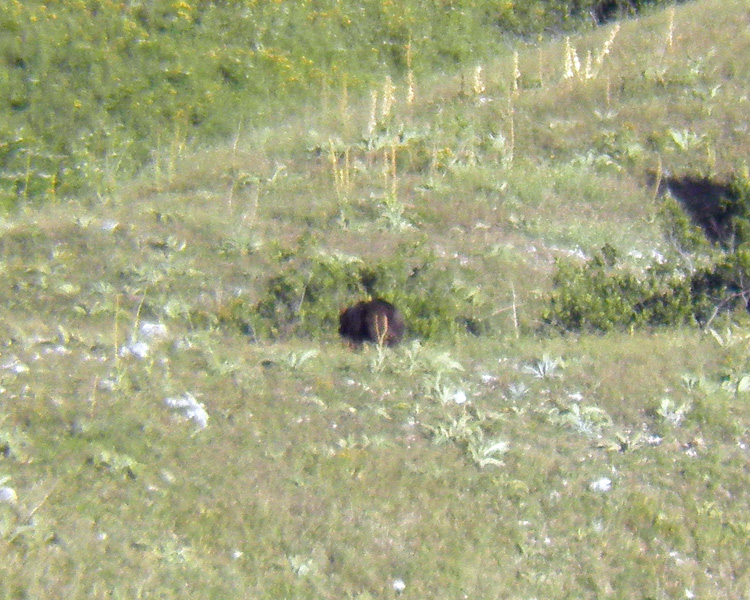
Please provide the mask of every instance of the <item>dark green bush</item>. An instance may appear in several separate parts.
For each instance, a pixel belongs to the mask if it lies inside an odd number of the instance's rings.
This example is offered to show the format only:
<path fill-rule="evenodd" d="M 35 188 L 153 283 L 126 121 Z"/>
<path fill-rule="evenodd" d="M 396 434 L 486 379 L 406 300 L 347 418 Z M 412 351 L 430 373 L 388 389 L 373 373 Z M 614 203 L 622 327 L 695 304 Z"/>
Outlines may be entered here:
<path fill-rule="evenodd" d="M 554 279 L 554 287 L 543 315 L 545 323 L 564 331 L 605 331 L 644 326 L 671 326 L 689 323 L 709 325 L 716 315 L 747 307 L 750 296 L 750 248 L 742 248 L 732 253 L 722 254 L 714 261 L 690 273 L 675 265 L 655 265 L 637 275 L 614 264 L 607 264 L 601 252 L 585 263 L 580 265 L 569 261 L 559 261 Z"/>
<path fill-rule="evenodd" d="M 702 324 L 709 323 L 718 314 L 741 308 L 747 308 L 750 297 L 750 246 L 745 244 L 733 252 L 721 255 L 711 264 L 696 271 L 691 278 L 691 292 L 696 320 Z"/>
<path fill-rule="evenodd" d="M 553 291 L 543 317 L 545 322 L 559 329 L 568 331 L 595 330 L 604 331 L 648 325 L 672 325 L 690 321 L 693 317 L 693 309 L 690 279 L 682 273 L 669 271 L 657 265 L 638 275 L 618 266 L 615 249 L 607 245 L 583 265 L 566 260 L 558 260 Z"/>
<path fill-rule="evenodd" d="M 232 307 L 237 318 L 225 320 L 245 330 L 249 324 L 254 335 L 261 338 L 283 338 L 293 335 L 316 336 L 337 331 L 340 310 L 362 299 L 382 298 L 394 303 L 403 312 L 407 325 L 407 336 L 427 338 L 454 335 L 461 333 L 480 334 L 486 330 L 487 316 L 492 312 L 457 278 L 457 272 L 419 245 L 402 245 L 390 258 L 369 262 L 353 257 L 321 252 L 308 242 L 304 242 L 294 250 L 280 252 L 278 269 L 268 277 L 260 300 L 254 306 Z"/>
<path fill-rule="evenodd" d="M 710 243 L 706 232 L 697 225 L 699 215 L 689 216 L 687 210 L 670 195 L 663 200 L 659 213 L 666 239 L 676 251 L 677 258 L 662 264 L 657 263 L 637 274 L 618 265 L 615 250 L 607 244 L 591 259 L 582 264 L 567 260 L 559 261 L 548 305 L 543 315 L 545 322 L 559 329 L 568 331 L 595 330 L 603 331 L 641 326 L 674 325 L 692 322 L 705 326 L 718 314 L 748 307 L 750 296 L 750 178 L 746 175 L 735 176 L 729 184 L 720 186 L 728 191 L 721 201 L 721 213 L 729 216 L 726 238 Z M 699 209 L 716 210 L 707 201 L 703 207 L 698 197 L 690 208 L 694 212 Z"/>

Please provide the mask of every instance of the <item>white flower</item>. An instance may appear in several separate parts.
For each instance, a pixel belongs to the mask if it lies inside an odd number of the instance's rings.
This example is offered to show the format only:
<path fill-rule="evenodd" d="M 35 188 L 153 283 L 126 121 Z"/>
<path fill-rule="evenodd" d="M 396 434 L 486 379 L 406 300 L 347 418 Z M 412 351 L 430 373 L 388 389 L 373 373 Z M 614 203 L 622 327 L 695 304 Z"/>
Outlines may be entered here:
<path fill-rule="evenodd" d="M 392 586 L 394 590 L 398 593 L 402 593 L 405 590 L 406 586 L 405 582 L 400 578 L 398 578 L 393 581 Z"/>
<path fill-rule="evenodd" d="M 102 230 L 108 232 L 112 232 L 116 230 L 119 225 L 118 221 L 112 220 L 106 220 L 102 222 L 101 227 Z"/>
<path fill-rule="evenodd" d="M 467 399 L 466 393 L 462 389 L 457 389 L 454 393 L 452 398 L 454 402 L 458 405 L 462 405 L 466 403 Z"/>
<path fill-rule="evenodd" d="M 98 389 L 108 391 L 114 391 L 117 386 L 117 380 L 109 378 L 105 379 L 99 381 L 98 385 Z"/>
<path fill-rule="evenodd" d="M 12 366 L 11 369 L 14 373 L 19 374 L 24 373 L 29 371 L 29 367 L 22 363 L 18 362 Z"/>
<path fill-rule="evenodd" d="M 607 477 L 602 477 L 590 483 L 590 489 L 593 491 L 603 492 L 607 492 L 611 489 L 612 481 Z"/>
<path fill-rule="evenodd" d="M 167 337 L 167 329 L 165 325 L 161 323 L 151 322 L 143 322 L 141 325 L 140 330 L 143 335 L 150 338 Z"/>
<path fill-rule="evenodd" d="M 122 346 L 119 353 L 121 357 L 133 356 L 139 359 L 143 359 L 147 357 L 150 349 L 147 343 L 143 342 L 135 342 Z"/>
<path fill-rule="evenodd" d="M 197 402 L 196 398 L 187 391 L 182 397 L 172 398 L 168 398 L 164 400 L 165 404 L 170 408 L 181 409 L 186 418 L 196 423 L 200 429 L 204 429 L 207 425 L 209 416 L 205 408 L 204 404 Z"/>
<path fill-rule="evenodd" d="M 2 368 L 9 370 L 15 374 L 19 374 L 24 373 L 29 371 L 29 367 L 25 364 L 21 362 L 18 358 L 14 357 L 13 356 L 12 360 L 3 365 L 2 364 Z"/>

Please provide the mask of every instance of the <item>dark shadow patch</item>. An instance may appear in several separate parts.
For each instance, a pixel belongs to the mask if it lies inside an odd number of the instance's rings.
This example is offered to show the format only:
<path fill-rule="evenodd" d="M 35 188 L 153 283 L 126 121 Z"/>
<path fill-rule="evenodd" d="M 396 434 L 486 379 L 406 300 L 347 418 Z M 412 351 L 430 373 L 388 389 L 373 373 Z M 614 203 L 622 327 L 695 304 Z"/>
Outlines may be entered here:
<path fill-rule="evenodd" d="M 648 173 L 649 186 L 656 189 L 658 195 L 662 196 L 668 192 L 675 198 L 692 221 L 696 225 L 702 230 L 709 241 L 728 249 L 734 244 L 736 231 L 734 224 L 734 218 L 745 215 L 744 201 L 734 185 L 705 177 L 690 175 L 677 176 L 665 175 L 661 177 L 653 173 Z"/>
<path fill-rule="evenodd" d="M 632 0 L 602 0 L 595 3 L 590 12 L 591 16 L 597 25 L 601 25 L 629 16 L 635 15 L 638 7 L 638 3 Z"/>
<path fill-rule="evenodd" d="M 583 4 L 594 22 L 598 25 L 603 25 L 617 20 L 636 16 L 642 12 L 642 9 L 660 4 L 682 4 L 686 0 L 675 0 L 671 2 L 664 2 L 661 0 L 595 0 L 592 2 Z"/>

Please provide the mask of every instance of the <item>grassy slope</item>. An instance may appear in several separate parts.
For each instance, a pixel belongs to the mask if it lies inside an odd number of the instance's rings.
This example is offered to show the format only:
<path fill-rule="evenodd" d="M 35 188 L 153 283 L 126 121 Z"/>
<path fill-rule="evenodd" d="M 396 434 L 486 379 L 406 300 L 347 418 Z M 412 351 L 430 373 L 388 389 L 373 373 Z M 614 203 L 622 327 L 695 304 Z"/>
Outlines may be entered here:
<path fill-rule="evenodd" d="M 529 0 L 521 6 L 489 0 L 456 0 L 448 5 L 420 0 L 404 0 L 400 2 L 319 0 L 313 3 L 289 3 L 251 0 L 232 2 L 153 0 L 148 2 L 13 0 L 0 3 L 0 165 L 0 205 L 4 210 L 29 201 L 50 201 L 85 194 L 107 195 L 115 182 L 131 177 L 151 160 L 170 170 L 175 154 L 194 143 L 213 143 L 234 134 L 240 122 L 250 129 L 306 102 L 316 104 L 334 88 L 360 94 L 385 73 L 405 73 L 407 66 L 419 75 L 440 65 L 455 65 L 470 57 L 487 57 L 504 44 L 497 32 L 534 31 L 573 25 L 577 19 L 564 6 L 574 3 L 580 17 L 595 0 L 570 3 Z"/>
<path fill-rule="evenodd" d="M 599 598 L 738 597 L 750 587 L 746 546 L 747 523 L 747 337 L 737 323 L 718 339 L 693 329 L 559 337 L 537 332 L 538 316 L 555 257 L 614 243 L 636 265 L 652 252 L 669 253 L 654 219 L 656 204 L 640 182 L 643 172 L 658 165 L 721 174 L 742 168 L 747 151 L 747 7 L 730 1 L 693 3 L 675 9 L 671 48 L 668 11 L 623 24 L 595 78 L 564 80 L 564 39 L 519 49 L 520 90 L 512 92 L 513 54 L 483 66 L 485 91 L 473 90 L 473 64 L 464 75 L 417 82 L 417 103 L 406 105 L 404 82 L 397 82 L 397 104 L 381 131 L 404 132 L 398 143 L 368 131 L 369 108 L 331 97 L 330 106 L 186 158 L 174 172 L 148 174 L 102 203 L 75 202 L 16 214 L 2 222 L 1 259 L 0 482 L 17 502 L 0 502 L 0 597 L 165 597 L 370 598 L 395 596 L 394 581 L 404 580 L 404 598 Z M 220 318 L 235 299 L 251 302 L 262 296 L 264 278 L 282 268 L 278 252 L 312 229 L 317 236 L 305 252 L 329 256 L 392 257 L 399 243 L 422 243 L 441 257 L 441 270 L 479 290 L 493 333 L 478 337 L 460 335 L 410 342 L 393 351 L 349 351 L 333 332 L 254 343 Z M 163 402 L 190 393 L 204 404 L 210 420 L 202 431 Z M 584 65 L 587 47 L 597 56 L 612 28 L 572 41 Z M 337 172 L 351 183 L 334 186 L 329 141 L 339 149 Z M 159 335 L 142 328 L 159 321 L 167 328 Z M 391 162 L 383 156 L 396 149 L 395 187 Z"/>

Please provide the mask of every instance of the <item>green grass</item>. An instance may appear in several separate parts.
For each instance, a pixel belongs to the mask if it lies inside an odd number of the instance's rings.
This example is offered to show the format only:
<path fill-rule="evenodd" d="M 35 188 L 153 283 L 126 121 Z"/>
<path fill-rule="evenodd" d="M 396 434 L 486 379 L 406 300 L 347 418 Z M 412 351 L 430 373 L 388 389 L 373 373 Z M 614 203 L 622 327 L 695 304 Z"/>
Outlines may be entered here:
<path fill-rule="evenodd" d="M 22 203 L 0 223 L 0 598 L 562 598 L 739 598 L 750 586 L 747 564 L 748 508 L 748 317 L 741 313 L 718 318 L 709 332 L 690 326 L 577 335 L 552 332 L 541 323 L 558 257 L 589 256 L 608 241 L 634 270 L 650 263 L 655 252 L 673 261 L 644 172 L 662 166 L 721 176 L 746 169 L 747 7 L 730 1 L 690 3 L 622 23 L 596 77 L 565 79 L 564 37 L 519 43 L 482 62 L 485 91 L 473 92 L 474 61 L 440 72 L 426 70 L 416 78 L 417 101 L 406 103 L 406 78 L 394 78 L 396 102 L 370 130 L 371 95 L 330 91 L 326 105 L 256 127 L 234 123 L 227 141 L 175 153 L 161 146 L 150 168 L 104 192 L 41 205 Z M 377 266 L 376 285 L 422 324 L 399 348 L 351 350 L 337 338 L 335 321 L 341 306 L 364 295 L 348 265 Z M 258 312 L 276 276 L 294 284 L 286 326 Z M 583 64 L 589 47 L 595 58 L 613 32 L 611 26 L 570 38 Z M 192 399 L 204 407 L 208 420 L 172 404 Z M 513 90 L 513 51 L 518 50 L 519 90 Z M 382 101 L 383 78 L 370 85 Z M 419 312 L 430 305 L 443 311 L 433 317 Z M 328 291 L 314 299 L 315 284 Z"/>
<path fill-rule="evenodd" d="M 510 33 L 542 31 L 546 27 L 577 27 L 595 0 L 576 2 L 533 0 L 517 6 L 480 0 L 457 0 L 446 6 L 422 0 L 395 2 L 364 0 L 343 4 L 333 0 L 311 3 L 241 0 L 234 2 L 154 0 L 145 3 L 108 0 L 61 2 L 11 0 L 0 7 L 0 83 L 0 206 L 4 208 L 32 200 L 48 202 L 81 194 L 107 195 L 118 181 L 127 180 L 147 164 L 156 161 L 160 169 L 170 173 L 185 150 L 224 139 L 242 129 L 253 129 L 286 114 L 315 110 L 340 95 L 359 94 L 387 74 L 421 74 L 493 55 Z"/>

